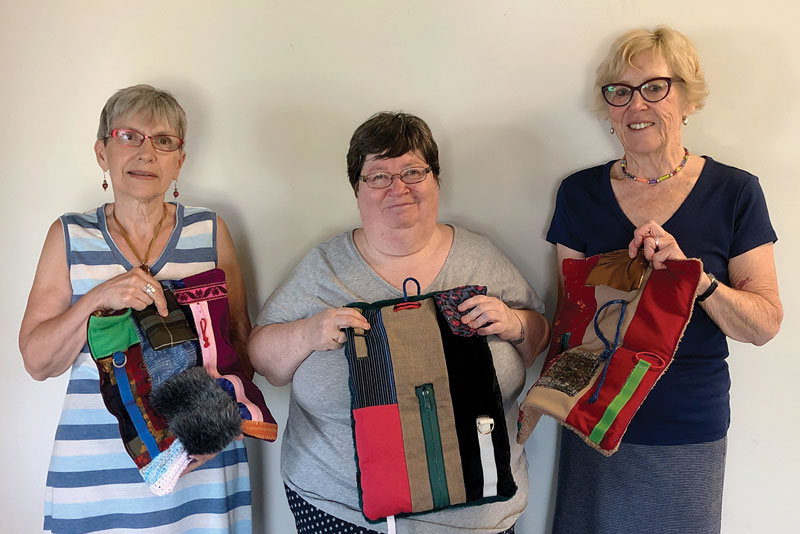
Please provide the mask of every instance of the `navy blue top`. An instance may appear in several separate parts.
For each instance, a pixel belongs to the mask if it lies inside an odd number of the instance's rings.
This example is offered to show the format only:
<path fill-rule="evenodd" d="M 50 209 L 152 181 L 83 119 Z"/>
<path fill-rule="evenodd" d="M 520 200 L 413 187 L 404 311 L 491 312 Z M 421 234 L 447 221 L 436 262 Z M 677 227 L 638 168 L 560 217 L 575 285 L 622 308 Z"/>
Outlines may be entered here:
<path fill-rule="evenodd" d="M 726 436 L 730 418 L 729 394 L 730 378 L 726 360 L 728 350 L 726 337 L 699 305 L 695 305 L 692 317 L 669 369 L 657 383 L 633 419 L 622 441 L 631 443 L 654 445 L 672 445 L 713 441 Z M 676 239 L 686 257 L 702 259 L 705 270 L 714 274 L 720 282 L 729 285 L 728 264 L 730 259 L 763 244 L 776 241 L 777 237 L 771 225 L 764 196 L 756 177 L 744 171 L 717 162 L 704 155 L 706 162 L 696 184 L 683 203 L 662 227 Z M 634 225 L 619 207 L 611 186 L 610 170 L 614 160 L 604 165 L 582 170 L 566 178 L 559 187 L 553 218 L 546 239 L 553 244 L 560 244 L 589 256 L 626 248 L 633 237 Z"/>

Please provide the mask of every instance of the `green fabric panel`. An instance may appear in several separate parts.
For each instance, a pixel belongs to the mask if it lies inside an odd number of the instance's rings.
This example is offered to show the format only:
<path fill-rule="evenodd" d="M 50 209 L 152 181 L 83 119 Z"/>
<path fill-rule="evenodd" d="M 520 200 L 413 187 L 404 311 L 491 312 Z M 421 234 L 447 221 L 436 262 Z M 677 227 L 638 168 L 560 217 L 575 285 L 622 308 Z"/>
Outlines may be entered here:
<path fill-rule="evenodd" d="M 614 421 L 619 412 L 631 398 L 647 371 L 651 365 L 648 361 L 640 360 L 632 371 L 619 393 L 609 405 L 600 420 L 593 429 L 589 437 L 592 442 L 599 444 Z"/>
<path fill-rule="evenodd" d="M 420 405 L 420 413 L 431 489 L 434 508 L 441 508 L 450 505 L 449 493 L 447 484 L 445 463 L 443 455 L 441 437 L 439 433 L 439 424 L 434 389 L 432 384 L 425 384 L 415 388 Z"/>
<path fill-rule="evenodd" d="M 108 316 L 90 316 L 88 327 L 88 342 L 93 358 L 97 360 L 109 356 L 118 351 L 125 352 L 130 347 L 140 342 L 130 318 L 131 309 L 120 315 Z"/>

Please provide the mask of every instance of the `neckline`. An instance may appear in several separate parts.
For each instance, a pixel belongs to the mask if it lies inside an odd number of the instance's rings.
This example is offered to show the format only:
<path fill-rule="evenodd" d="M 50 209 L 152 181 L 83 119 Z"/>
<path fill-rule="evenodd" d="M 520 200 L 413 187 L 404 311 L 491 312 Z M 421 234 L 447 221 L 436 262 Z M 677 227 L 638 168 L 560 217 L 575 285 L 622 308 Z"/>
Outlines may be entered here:
<path fill-rule="evenodd" d="M 176 208 L 175 216 L 176 220 L 175 225 L 165 246 L 161 253 L 153 263 L 150 268 L 150 273 L 155 278 L 166 263 L 167 254 L 173 250 L 177 245 L 178 240 L 183 222 L 184 206 L 178 202 L 170 201 L 169 204 L 173 204 Z M 121 265 L 128 271 L 139 266 L 134 266 L 127 257 L 124 256 L 110 234 L 108 227 L 108 221 L 105 214 L 105 209 L 108 203 L 105 203 L 97 209 L 97 215 L 100 229 L 104 238 L 109 246 L 112 253 L 117 262 Z"/>
<path fill-rule="evenodd" d="M 665 229 L 671 225 L 687 208 L 705 187 L 708 181 L 707 177 L 714 165 L 714 161 L 710 156 L 702 155 L 705 162 L 696 182 L 683 201 L 667 220 L 661 226 Z M 633 231 L 636 227 L 621 208 L 611 185 L 611 169 L 613 165 L 618 160 L 612 160 L 606 163 L 601 174 L 602 185 L 607 201 L 613 208 L 615 215 L 622 223 Z"/>
<path fill-rule="evenodd" d="M 346 232 L 348 249 L 349 247 L 351 254 L 355 256 L 367 273 L 369 273 L 376 281 L 393 294 L 399 297 L 403 297 L 403 290 L 395 287 L 378 274 L 368 263 L 358 250 L 354 240 L 354 233 L 356 229 Z M 427 287 L 421 288 L 420 294 L 430 293 L 434 287 L 438 287 L 440 280 L 443 276 L 453 254 L 456 244 L 459 239 L 459 229 L 456 225 L 446 224 L 453 229 L 453 239 L 450 248 L 443 264 L 436 276 Z"/>

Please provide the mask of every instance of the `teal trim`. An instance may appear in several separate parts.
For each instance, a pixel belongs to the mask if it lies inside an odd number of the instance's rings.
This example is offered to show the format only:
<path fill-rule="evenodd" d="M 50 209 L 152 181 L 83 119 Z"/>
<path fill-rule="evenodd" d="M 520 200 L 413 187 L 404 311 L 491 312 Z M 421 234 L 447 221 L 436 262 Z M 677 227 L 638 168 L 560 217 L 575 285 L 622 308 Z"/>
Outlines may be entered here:
<path fill-rule="evenodd" d="M 569 341 L 571 336 L 571 332 L 565 332 L 560 338 L 560 349 L 559 353 L 561 353 L 566 352 L 569 348 Z"/>
<path fill-rule="evenodd" d="M 422 425 L 434 509 L 446 507 L 450 504 L 442 446 L 433 384 L 429 383 L 416 387 L 416 394 L 419 400 Z"/>

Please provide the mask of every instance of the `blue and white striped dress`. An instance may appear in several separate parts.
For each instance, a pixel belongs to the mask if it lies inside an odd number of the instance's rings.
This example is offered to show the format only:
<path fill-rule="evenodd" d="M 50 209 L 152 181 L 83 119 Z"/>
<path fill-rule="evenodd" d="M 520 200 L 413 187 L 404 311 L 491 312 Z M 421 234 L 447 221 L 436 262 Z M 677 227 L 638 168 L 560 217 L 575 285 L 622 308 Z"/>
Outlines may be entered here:
<path fill-rule="evenodd" d="M 45 506 L 44 531 L 61 534 L 97 532 L 119 534 L 133 531 L 139 534 L 193 533 L 198 534 L 248 533 L 252 532 L 250 484 L 246 452 L 242 441 L 236 441 L 205 465 L 181 478 L 173 492 L 165 496 L 155 496 L 143 481 L 133 461 L 124 449 L 116 420 L 107 410 L 99 392 L 99 375 L 86 344 L 73 365 L 56 434 L 47 478 Z M 104 208 L 82 214 L 67 214 L 61 217 L 66 243 L 66 249 L 74 302 L 93 287 L 134 267 L 121 253 L 109 235 Z M 163 253 L 150 269 L 156 279 L 177 279 L 215 267 L 217 262 L 215 213 L 204 208 L 194 208 L 176 204 L 176 226 Z"/>

